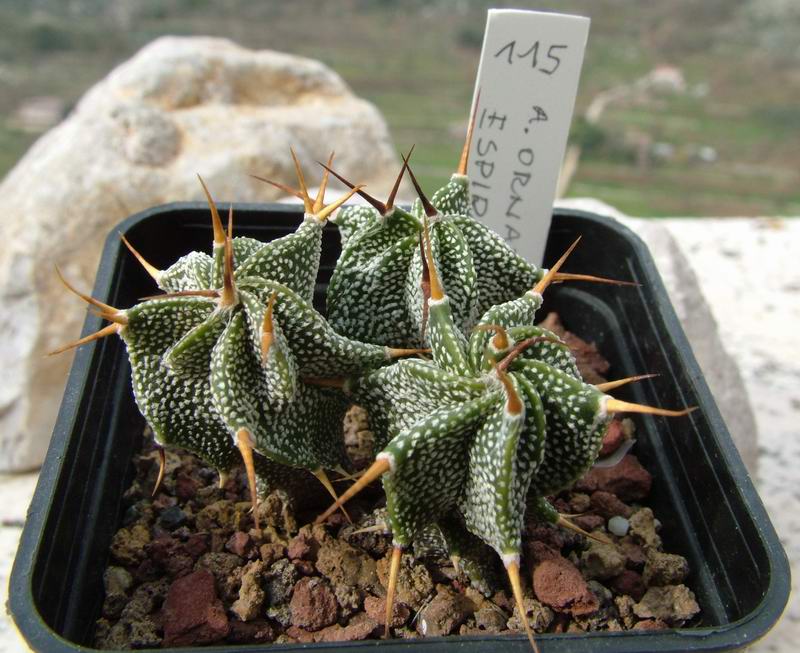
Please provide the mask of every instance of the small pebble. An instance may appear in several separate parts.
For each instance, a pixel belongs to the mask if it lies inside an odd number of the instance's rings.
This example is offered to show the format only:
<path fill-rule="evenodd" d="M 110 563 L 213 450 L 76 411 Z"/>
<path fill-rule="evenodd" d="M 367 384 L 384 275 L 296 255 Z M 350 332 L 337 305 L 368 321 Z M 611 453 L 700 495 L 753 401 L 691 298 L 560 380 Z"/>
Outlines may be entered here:
<path fill-rule="evenodd" d="M 615 516 L 608 520 L 608 530 L 614 535 L 620 537 L 624 537 L 628 532 L 630 525 L 628 519 L 620 516 Z"/>
<path fill-rule="evenodd" d="M 186 521 L 186 515 L 180 507 L 176 506 L 172 506 L 163 510 L 159 518 L 159 524 L 166 529 L 171 531 L 183 525 Z"/>

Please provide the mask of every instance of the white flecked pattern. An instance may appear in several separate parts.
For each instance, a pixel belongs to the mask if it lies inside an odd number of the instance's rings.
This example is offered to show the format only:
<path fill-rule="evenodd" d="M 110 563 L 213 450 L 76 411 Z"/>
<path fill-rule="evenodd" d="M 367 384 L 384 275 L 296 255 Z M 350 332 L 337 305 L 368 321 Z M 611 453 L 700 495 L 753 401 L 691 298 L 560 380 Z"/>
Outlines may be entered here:
<path fill-rule="evenodd" d="M 510 357 L 511 345 L 500 351 L 494 348 L 490 331 L 474 329 L 468 342 L 454 322 L 449 296 L 428 300 L 428 329 L 433 362 L 400 362 L 389 368 L 366 374 L 355 386 L 355 399 L 369 408 L 371 426 L 379 443 L 388 442 L 379 456 L 391 456 L 391 469 L 384 477 L 388 518 L 395 544 L 406 547 L 445 515 L 459 515 L 466 529 L 507 559 L 516 559 L 521 551 L 521 531 L 528 502 L 537 502 L 573 483 L 596 459 L 609 417 L 603 409 L 605 394 L 580 379 L 572 353 L 548 331 L 532 326 L 543 297 L 529 290 L 522 297 L 491 308 L 479 324 L 498 325 L 514 331 L 512 338 L 552 337 L 555 342 L 539 341 L 505 365 L 506 372 L 486 367 L 486 359 Z M 438 263 L 430 256 L 431 279 L 438 277 Z"/>
<path fill-rule="evenodd" d="M 418 198 L 413 204 L 411 214 L 396 208 L 386 217 L 369 208 L 347 209 L 336 221 L 343 226 L 342 252 L 331 280 L 328 295 L 328 312 L 334 328 L 342 334 L 363 341 L 402 347 L 421 346 L 424 315 L 420 284 L 422 268 L 419 240 L 425 213 Z M 490 306 L 516 298 L 534 285 L 543 272 L 514 253 L 501 238 L 469 216 L 469 187 L 465 176 L 455 174 L 448 183 L 433 194 L 431 202 L 439 212 L 429 219 L 431 249 L 450 300 L 455 324 L 464 334 L 468 333 Z"/>

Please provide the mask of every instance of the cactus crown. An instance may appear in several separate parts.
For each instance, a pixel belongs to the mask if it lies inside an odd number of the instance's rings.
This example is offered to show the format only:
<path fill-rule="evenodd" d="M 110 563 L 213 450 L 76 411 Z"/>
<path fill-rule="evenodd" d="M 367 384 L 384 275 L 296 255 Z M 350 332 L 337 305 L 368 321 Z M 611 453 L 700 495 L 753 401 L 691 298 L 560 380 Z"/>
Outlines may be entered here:
<path fill-rule="evenodd" d="M 130 243 L 123 241 L 164 292 L 123 311 L 81 295 L 114 322 L 90 339 L 118 332 L 127 346 L 136 401 L 161 446 L 181 446 L 194 452 L 225 475 L 235 462 L 237 447 L 246 466 L 253 501 L 257 500 L 256 476 L 268 490 L 282 483 L 287 467 L 312 471 L 327 488 L 331 488 L 325 469 L 344 469 L 346 462 L 340 426 L 346 405 L 340 393 L 306 383 L 304 378 L 349 375 L 382 365 L 393 357 L 410 352 L 354 341 L 337 334 L 311 305 L 320 255 L 322 228 L 329 215 L 348 199 L 352 193 L 326 206 L 324 200 L 327 172 L 316 198 L 309 197 L 302 171 L 294 156 L 301 191 L 293 191 L 305 200 L 306 216 L 296 232 L 265 244 L 250 238 L 233 238 L 233 212 L 230 208 L 226 233 L 218 210 L 204 182 L 200 180 L 209 205 L 214 235 L 211 255 L 193 251 L 163 271 L 148 263 Z"/>
<path fill-rule="evenodd" d="M 444 534 L 454 529 L 436 524 L 441 520 L 453 521 L 453 512 L 458 514 L 461 527 L 493 548 L 504 562 L 517 601 L 521 603 L 518 578 L 522 528 L 527 505 L 532 503 L 540 514 L 569 527 L 569 522 L 546 504 L 545 496 L 558 492 L 578 479 L 596 460 L 610 415 L 624 408 L 601 389 L 583 382 L 568 348 L 555 334 L 533 325 L 544 293 L 577 243 L 534 286 L 515 299 L 493 306 L 481 317 L 467 339 L 456 324 L 451 300 L 441 279 L 426 214 L 423 218 L 422 250 L 430 288 L 427 299 L 428 331 L 433 361 L 408 360 L 364 375 L 353 384 L 355 401 L 370 407 L 370 415 L 381 449 L 373 466 L 320 519 L 381 475 L 387 498 L 388 519 L 396 550 L 401 550 L 433 524 Z M 623 409 L 660 414 L 683 414 L 629 404 Z"/>

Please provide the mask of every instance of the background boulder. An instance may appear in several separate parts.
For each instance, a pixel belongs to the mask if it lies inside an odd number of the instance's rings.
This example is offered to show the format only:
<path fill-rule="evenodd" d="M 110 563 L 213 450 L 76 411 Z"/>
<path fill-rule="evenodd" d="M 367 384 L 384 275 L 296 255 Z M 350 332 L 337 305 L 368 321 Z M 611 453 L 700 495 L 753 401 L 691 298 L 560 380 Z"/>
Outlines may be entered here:
<path fill-rule="evenodd" d="M 61 286 L 52 267 L 57 263 L 78 288 L 90 289 L 104 238 L 124 218 L 147 207 L 171 201 L 202 199 L 196 173 L 201 173 L 217 201 L 269 201 L 282 193 L 247 175 L 256 174 L 295 185 L 289 147 L 294 147 L 313 184 L 320 171 L 315 162 L 336 150 L 336 168 L 380 197 L 387 193 L 400 166 L 385 123 L 373 105 L 356 97 L 337 74 L 317 61 L 270 51 L 251 51 L 224 39 L 165 37 L 151 43 L 89 90 L 65 121 L 42 136 L 0 184 L 0 205 L 2 209 L 0 263 L 0 367 L 0 472 L 36 467 L 45 454 L 72 355 L 45 357 L 45 353 L 78 336 L 85 308 Z"/>

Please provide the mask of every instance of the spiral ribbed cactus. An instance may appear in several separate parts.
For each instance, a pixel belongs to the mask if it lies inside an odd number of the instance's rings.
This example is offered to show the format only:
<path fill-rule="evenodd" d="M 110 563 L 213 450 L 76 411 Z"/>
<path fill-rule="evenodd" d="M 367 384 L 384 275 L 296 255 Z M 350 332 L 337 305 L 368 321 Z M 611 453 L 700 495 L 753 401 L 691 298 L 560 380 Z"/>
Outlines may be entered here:
<path fill-rule="evenodd" d="M 522 527 L 528 502 L 555 523 L 570 526 L 569 522 L 547 504 L 545 497 L 569 486 L 595 463 L 611 414 L 623 411 L 675 416 L 688 412 L 666 410 L 619 401 L 605 394 L 606 387 L 583 383 L 568 347 L 552 333 L 533 325 L 545 291 L 576 244 L 535 285 L 517 299 L 489 308 L 466 339 L 456 324 L 449 295 L 445 291 L 432 250 L 432 238 L 425 223 L 424 252 L 430 285 L 428 328 L 433 360 L 406 360 L 359 377 L 350 384 L 356 402 L 369 406 L 371 423 L 381 450 L 374 464 L 319 520 L 381 476 L 387 499 L 387 512 L 394 545 L 387 603 L 387 625 L 401 553 L 425 528 L 457 513 L 468 531 L 493 548 L 504 562 L 520 613 L 524 615 L 519 575 Z"/>
<path fill-rule="evenodd" d="M 424 220 L 428 219 L 432 252 L 450 299 L 454 325 L 464 333 L 468 333 L 484 313 L 492 306 L 518 297 L 543 277 L 545 271 L 528 262 L 509 247 L 501 237 L 471 216 L 469 181 L 466 173 L 474 122 L 473 114 L 458 167 L 448 182 L 428 199 L 422 191 L 408 163 L 411 152 L 406 156 L 392 192 L 385 203 L 374 198 L 326 166 L 324 166 L 372 205 L 344 207 L 333 219 L 341 234 L 342 252 L 331 279 L 327 297 L 328 316 L 335 329 L 344 335 L 367 342 L 397 346 L 423 346 L 426 340 L 428 282 L 424 272 L 424 262 L 420 246 Z M 410 212 L 394 205 L 395 194 L 406 169 L 418 194 Z M 586 275 L 560 273 L 555 280 L 614 281 Z M 368 321 L 362 318 L 364 312 L 372 316 Z"/>
<path fill-rule="evenodd" d="M 232 210 L 226 235 L 217 208 L 204 186 L 211 211 L 214 236 L 213 256 L 191 252 L 164 271 L 157 270 L 125 241 L 165 294 L 156 296 L 126 310 L 119 310 L 79 293 L 86 301 L 95 305 L 114 324 L 64 349 L 116 332 L 124 339 L 131 362 L 135 400 L 161 446 L 180 446 L 194 452 L 225 475 L 235 460 L 235 444 L 245 462 L 253 503 L 257 501 L 256 474 L 258 470 L 264 490 L 282 485 L 287 473 L 280 466 L 309 470 L 335 495 L 324 469 L 343 470 L 347 463 L 340 429 L 346 405 L 340 393 L 319 386 L 321 378 L 360 373 L 384 364 L 391 358 L 414 352 L 357 342 L 337 334 L 310 304 L 318 267 L 322 226 L 329 215 L 351 196 L 324 206 L 325 176 L 316 200 L 310 200 L 298 165 L 301 191 L 294 191 L 305 200 L 306 216 L 296 232 L 267 244 L 248 238 L 232 238 Z M 254 460 L 253 449 L 267 461 Z M 316 383 L 308 386 L 304 378 L 311 377 Z M 163 450 L 160 480 L 164 467 Z"/>

